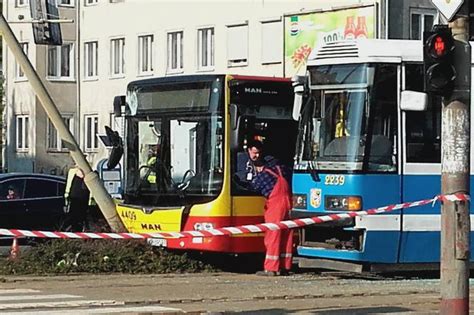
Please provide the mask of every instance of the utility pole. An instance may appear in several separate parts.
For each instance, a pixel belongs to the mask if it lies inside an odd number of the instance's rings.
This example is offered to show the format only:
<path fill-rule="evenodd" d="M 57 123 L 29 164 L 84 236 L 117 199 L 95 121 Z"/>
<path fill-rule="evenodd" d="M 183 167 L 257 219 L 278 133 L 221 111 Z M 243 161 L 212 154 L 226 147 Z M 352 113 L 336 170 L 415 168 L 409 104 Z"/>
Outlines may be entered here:
<path fill-rule="evenodd" d="M 464 3 L 449 24 L 455 41 L 455 54 L 454 63 L 456 71 L 456 77 L 452 94 L 444 97 L 442 113 L 442 165 L 441 191 L 443 195 L 455 193 L 462 193 L 469 194 L 470 166 L 470 94 L 471 82 L 470 78 L 471 64 L 471 55 L 469 43 L 469 0 L 464 0 Z M 469 314 L 469 272 L 470 250 L 470 203 L 461 201 L 444 201 L 441 210 L 441 261 L 440 270 L 441 286 L 440 290 L 441 294 L 440 314 L 445 315 Z"/>
<path fill-rule="evenodd" d="M 12 30 L 9 26 L 3 14 L 0 14 L 0 33 L 21 67 L 42 105 L 46 113 L 57 130 L 58 134 L 65 143 L 70 152 L 71 156 L 74 161 L 85 174 L 84 181 L 99 207 L 111 228 L 116 232 L 125 232 L 126 230 L 117 213 L 115 204 L 103 185 L 97 174 L 92 171 L 91 167 L 85 158 L 73 136 L 65 124 L 49 93 L 22 49 Z"/>

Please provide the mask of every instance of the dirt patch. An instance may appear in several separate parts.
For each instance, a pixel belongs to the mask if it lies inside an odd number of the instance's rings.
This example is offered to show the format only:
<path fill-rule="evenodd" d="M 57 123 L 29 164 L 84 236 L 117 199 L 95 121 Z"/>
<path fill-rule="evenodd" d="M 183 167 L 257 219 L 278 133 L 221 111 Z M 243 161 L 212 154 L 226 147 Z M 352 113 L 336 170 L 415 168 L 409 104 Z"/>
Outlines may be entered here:
<path fill-rule="evenodd" d="M 156 273 L 160 274 L 167 273 L 188 273 L 216 271 L 214 267 L 201 261 L 191 258 L 185 253 L 176 253 L 152 247 L 143 241 L 103 240 L 51 240 L 36 245 L 15 260 L 0 258 L 0 275 L 35 274 L 40 275 L 49 274 L 88 273 Z"/>

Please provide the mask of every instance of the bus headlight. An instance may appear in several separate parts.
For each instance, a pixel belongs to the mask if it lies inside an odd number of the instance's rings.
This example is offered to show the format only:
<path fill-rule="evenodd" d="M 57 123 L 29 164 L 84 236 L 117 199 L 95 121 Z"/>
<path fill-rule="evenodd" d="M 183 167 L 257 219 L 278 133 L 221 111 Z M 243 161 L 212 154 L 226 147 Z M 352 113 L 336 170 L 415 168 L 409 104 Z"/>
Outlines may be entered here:
<path fill-rule="evenodd" d="M 207 222 L 204 222 L 200 223 L 195 223 L 194 226 L 194 230 L 199 231 L 203 230 L 206 231 L 212 230 L 214 229 L 214 225 L 211 223 Z"/>
<path fill-rule="evenodd" d="M 362 210 L 362 198 L 359 196 L 326 196 L 325 199 L 325 205 L 326 209 L 331 210 L 356 211 L 358 211 Z"/>
<path fill-rule="evenodd" d="M 293 204 L 293 208 L 298 209 L 306 209 L 307 207 L 307 198 L 306 194 L 293 194 L 293 198 L 292 202 Z"/>

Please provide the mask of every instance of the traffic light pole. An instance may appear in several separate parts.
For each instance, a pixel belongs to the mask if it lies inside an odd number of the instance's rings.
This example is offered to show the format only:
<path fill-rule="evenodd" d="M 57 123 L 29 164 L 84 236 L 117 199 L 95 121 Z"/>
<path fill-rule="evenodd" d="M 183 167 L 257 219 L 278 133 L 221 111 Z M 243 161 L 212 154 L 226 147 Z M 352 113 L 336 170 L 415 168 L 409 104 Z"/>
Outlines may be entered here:
<path fill-rule="evenodd" d="M 442 194 L 449 194 L 459 192 L 469 194 L 470 166 L 470 74 L 471 64 L 470 49 L 465 49 L 468 45 L 469 19 L 468 0 L 465 0 L 463 5 L 453 21 L 448 24 L 457 43 L 456 50 L 455 67 L 458 75 L 463 74 L 464 78 L 455 81 L 453 95 L 444 99 L 442 113 L 442 169 L 441 188 Z M 440 270 L 441 286 L 440 290 L 441 294 L 440 315 L 469 314 L 469 272 L 470 250 L 470 202 L 444 201 L 442 205 L 441 216 L 441 261 Z M 458 84 L 461 80 L 465 84 Z M 464 72 L 463 69 L 470 69 Z"/>
<path fill-rule="evenodd" d="M 116 232 L 125 232 L 125 228 L 119 217 L 118 217 L 115 204 L 106 190 L 98 176 L 91 168 L 80 149 L 75 139 L 65 124 L 58 110 L 43 83 L 23 51 L 15 36 L 4 17 L 3 14 L 0 14 L 0 33 L 21 67 L 49 118 L 55 127 L 61 139 L 65 141 L 66 145 L 70 151 L 71 156 L 74 161 L 85 174 L 85 182 L 95 200 L 111 228 Z"/>

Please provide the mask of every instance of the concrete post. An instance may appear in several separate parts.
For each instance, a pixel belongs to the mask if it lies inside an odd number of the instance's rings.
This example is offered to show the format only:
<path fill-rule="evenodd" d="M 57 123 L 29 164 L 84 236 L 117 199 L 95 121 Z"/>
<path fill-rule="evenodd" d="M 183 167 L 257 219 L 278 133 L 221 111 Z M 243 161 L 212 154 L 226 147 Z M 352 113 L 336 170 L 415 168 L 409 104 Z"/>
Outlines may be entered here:
<path fill-rule="evenodd" d="M 442 206 L 441 215 L 441 289 L 441 295 L 440 314 L 446 315 L 469 314 L 469 271 L 470 249 L 470 203 L 445 201 Z M 460 86 L 461 80 L 456 80 L 453 96 L 446 100 L 442 112 L 442 194 L 449 194 L 459 192 L 469 194 L 470 168 L 470 112 L 469 108 L 470 98 L 470 70 L 466 77 L 469 86 Z M 468 45 L 468 29 L 469 21 L 468 0 L 465 3 L 453 21 L 449 24 L 455 40 Z M 461 69 L 471 69 L 470 48 L 465 51 L 456 52 L 456 68 L 458 75 L 467 73 Z M 463 45 L 457 45 L 456 50 L 463 49 Z"/>

